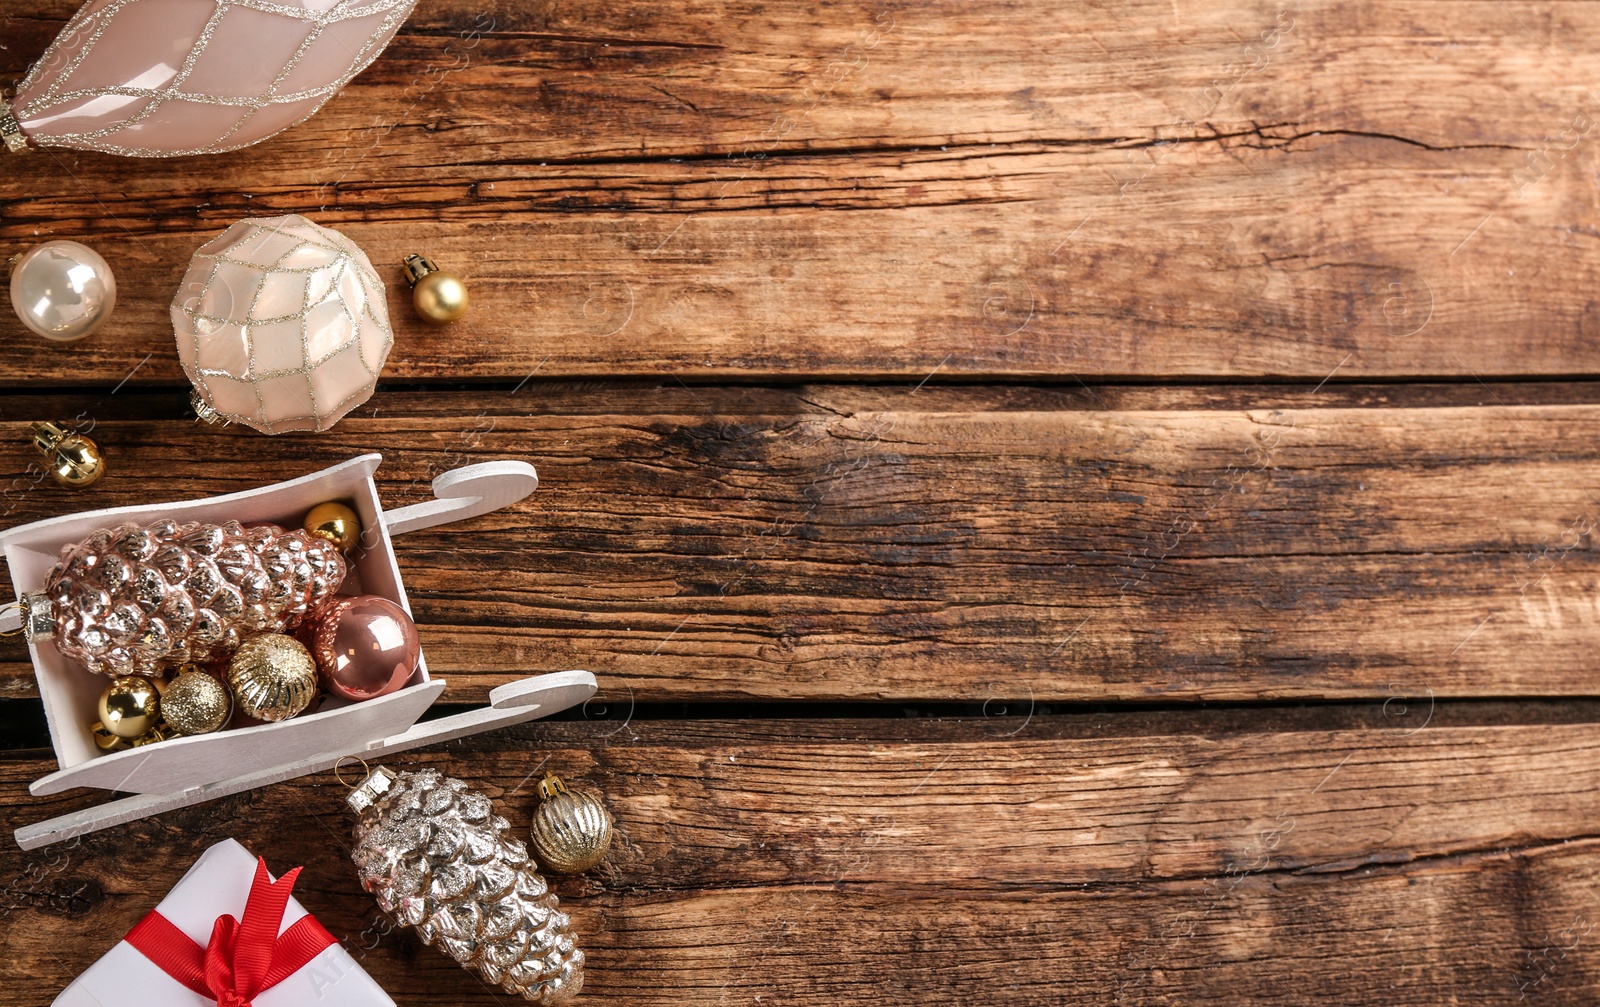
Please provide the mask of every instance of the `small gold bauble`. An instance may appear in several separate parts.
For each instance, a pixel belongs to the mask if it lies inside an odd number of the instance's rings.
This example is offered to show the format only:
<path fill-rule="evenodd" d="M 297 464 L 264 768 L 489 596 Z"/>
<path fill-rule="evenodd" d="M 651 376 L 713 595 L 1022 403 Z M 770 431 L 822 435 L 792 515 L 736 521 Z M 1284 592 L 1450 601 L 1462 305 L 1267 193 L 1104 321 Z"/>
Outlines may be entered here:
<path fill-rule="evenodd" d="M 317 676 L 315 663 L 307 648 L 291 637 L 280 634 L 264 634 L 244 640 L 229 663 L 228 684 L 237 708 L 247 716 L 261 721 L 276 722 L 290 719 L 305 710 L 316 694 Z"/>
<path fill-rule="evenodd" d="M 129 739 L 119 737 L 111 733 L 100 722 L 95 722 L 91 727 L 91 734 L 95 744 L 100 750 L 110 752 L 123 750 L 129 747 Z"/>
<path fill-rule="evenodd" d="M 178 675 L 167 687 L 161 703 L 163 717 L 168 727 L 177 734 L 190 735 L 210 733 L 222 729 L 232 714 L 232 701 L 228 691 L 217 679 L 200 670 L 186 670 Z"/>
<path fill-rule="evenodd" d="M 101 724 L 107 732 L 119 738 L 132 739 L 144 734 L 157 724 L 160 713 L 159 693 L 151 679 L 139 676 L 125 676 L 114 679 L 101 694 L 98 706 Z"/>
<path fill-rule="evenodd" d="M 446 324 L 461 318 L 469 308 L 469 294 L 465 283 L 459 277 L 439 269 L 431 260 L 419 255 L 410 255 L 403 262 L 406 278 L 412 287 L 414 308 L 421 318 L 435 324 Z"/>
<path fill-rule="evenodd" d="M 87 436 L 70 430 L 64 425 L 41 421 L 32 424 L 30 430 L 35 448 L 47 459 L 48 471 L 58 484 L 71 488 L 86 488 L 98 482 L 105 472 L 104 456 L 98 444 Z"/>
<path fill-rule="evenodd" d="M 607 854 L 612 839 L 612 819 L 599 798 L 583 791 L 571 792 L 557 775 L 548 774 L 538 787 L 542 801 L 532 819 L 531 838 L 533 851 L 546 866 L 559 873 L 577 873 L 593 867 Z"/>
<path fill-rule="evenodd" d="M 177 732 L 164 723 L 158 723 L 142 734 L 132 738 L 123 738 L 112 734 L 101 724 L 97 722 L 91 726 L 91 733 L 96 746 L 101 750 L 109 753 L 120 752 L 158 742 L 177 736 Z"/>
<path fill-rule="evenodd" d="M 413 290 L 413 301 L 415 309 L 421 318 L 434 324 L 446 324 L 459 319 L 466 313 L 469 305 L 469 296 L 465 283 L 450 273 L 434 272 L 423 278 Z"/>
<path fill-rule="evenodd" d="M 307 513 L 303 522 L 303 529 L 308 533 L 331 542 L 342 551 L 350 551 L 360 539 L 362 528 L 360 519 L 354 510 L 344 504 L 336 502 L 327 502 L 316 506 Z"/>

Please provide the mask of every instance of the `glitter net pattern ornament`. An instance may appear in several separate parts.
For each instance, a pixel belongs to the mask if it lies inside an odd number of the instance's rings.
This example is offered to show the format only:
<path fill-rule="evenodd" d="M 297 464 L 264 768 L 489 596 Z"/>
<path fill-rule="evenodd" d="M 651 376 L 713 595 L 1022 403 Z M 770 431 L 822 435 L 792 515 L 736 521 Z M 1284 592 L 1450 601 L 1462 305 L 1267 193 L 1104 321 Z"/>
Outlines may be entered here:
<path fill-rule="evenodd" d="M 535 1003 L 564 1003 L 582 989 L 584 954 L 575 945 L 568 916 L 557 909 L 557 899 L 531 864 L 524 844 L 508 835 L 508 822 L 493 813 L 489 797 L 468 788 L 463 781 L 429 770 L 398 773 L 379 766 L 347 799 L 358 815 L 353 856 L 363 887 L 375 896 L 380 907 L 403 924 L 415 927 L 422 940 L 443 950 L 464 967 L 477 969 L 486 981 Z"/>
<path fill-rule="evenodd" d="M 154 675 L 183 663 L 204 663 L 233 654 L 245 635 L 296 627 L 308 611 L 335 593 L 346 573 L 345 561 L 332 544 L 299 530 L 290 532 L 268 525 L 244 529 L 237 521 L 218 525 L 164 521 L 144 526 L 129 524 L 96 532 L 75 546 L 65 548 L 40 593 L 22 596 L 28 639 L 50 638 L 60 652 L 102 675 Z"/>
<path fill-rule="evenodd" d="M 324 431 L 371 395 L 393 343 L 382 283 L 364 252 L 344 235 L 297 215 L 240 221 L 196 252 L 171 308 L 180 361 L 196 390 L 195 407 L 202 418 L 239 422 L 269 434 L 300 430 Z"/>
<path fill-rule="evenodd" d="M 219 153 L 252 145 L 311 116 L 382 52 L 416 4 L 413 0 L 87 0 L 23 80 L 10 109 L 0 102 L 0 136 L 15 153 L 27 149 L 28 143 L 145 157 Z"/>

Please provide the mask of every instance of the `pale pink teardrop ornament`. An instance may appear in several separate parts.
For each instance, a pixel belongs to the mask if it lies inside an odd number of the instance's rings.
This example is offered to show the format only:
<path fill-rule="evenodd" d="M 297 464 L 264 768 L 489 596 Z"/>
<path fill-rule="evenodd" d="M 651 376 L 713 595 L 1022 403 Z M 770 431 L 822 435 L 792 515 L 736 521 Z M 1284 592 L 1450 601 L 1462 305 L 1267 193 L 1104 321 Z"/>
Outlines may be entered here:
<path fill-rule="evenodd" d="M 249 146 L 309 117 L 382 52 L 413 8 L 417 0 L 278 0 L 243 3 L 232 0 L 87 0 L 20 84 L 10 108 L 0 101 L 0 135 L 12 151 L 25 150 L 29 144 L 150 157 L 216 153 Z"/>
<path fill-rule="evenodd" d="M 197 251 L 171 306 L 180 363 L 195 388 L 194 405 L 202 419 L 242 423 L 269 435 L 298 430 L 324 431 L 371 396 L 393 342 L 383 285 L 366 254 L 345 235 L 294 214 L 240 221 Z"/>

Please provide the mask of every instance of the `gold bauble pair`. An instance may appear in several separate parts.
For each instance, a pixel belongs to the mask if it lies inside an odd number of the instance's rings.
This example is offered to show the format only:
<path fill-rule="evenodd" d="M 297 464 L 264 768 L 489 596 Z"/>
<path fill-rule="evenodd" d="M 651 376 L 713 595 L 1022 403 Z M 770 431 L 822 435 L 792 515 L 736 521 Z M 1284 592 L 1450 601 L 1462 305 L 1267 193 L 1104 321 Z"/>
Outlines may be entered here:
<path fill-rule="evenodd" d="M 209 675 L 190 664 L 170 681 L 139 676 L 124 676 L 114 679 L 103 691 L 98 703 L 99 721 L 90 727 L 96 746 L 106 751 L 117 751 L 129 746 L 138 747 L 177 736 L 211 733 L 225 726 L 232 713 L 232 700 L 226 687 Z"/>

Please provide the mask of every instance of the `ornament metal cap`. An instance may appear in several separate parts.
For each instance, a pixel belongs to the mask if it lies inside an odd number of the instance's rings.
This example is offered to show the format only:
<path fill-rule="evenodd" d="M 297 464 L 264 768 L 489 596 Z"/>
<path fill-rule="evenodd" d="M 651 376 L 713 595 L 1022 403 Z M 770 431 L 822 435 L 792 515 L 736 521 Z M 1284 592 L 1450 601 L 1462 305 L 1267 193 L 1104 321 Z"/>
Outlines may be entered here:
<path fill-rule="evenodd" d="M 397 778 L 396 774 L 386 767 L 380 766 L 369 772 L 366 778 L 347 795 L 347 804 L 351 810 L 358 814 L 375 804 L 387 793 Z"/>
<path fill-rule="evenodd" d="M 195 412 L 198 420 L 213 425 L 229 425 L 232 421 L 224 416 L 202 397 L 198 389 L 191 393 L 190 402 L 191 409 Z"/>
<path fill-rule="evenodd" d="M 0 99 L 0 136 L 3 140 L 7 149 L 12 153 L 27 153 L 30 149 L 26 138 L 8 103 Z"/>
<path fill-rule="evenodd" d="M 130 740 L 130 746 L 136 748 L 165 741 L 178 736 L 177 732 L 173 731 L 165 725 L 158 724 L 143 734 Z"/>
<path fill-rule="evenodd" d="M 549 800 L 560 794 L 568 794 L 569 790 L 564 781 L 552 772 L 547 772 L 546 776 L 539 782 L 538 791 L 542 800 Z"/>
<path fill-rule="evenodd" d="M 90 731 L 95 744 L 100 750 L 110 752 L 125 750 L 131 746 L 130 740 L 113 734 L 103 726 L 101 722 L 96 721 L 91 726 Z"/>
<path fill-rule="evenodd" d="M 42 593 L 25 592 L 20 595 L 18 600 L 24 633 L 29 643 L 50 639 L 55 628 L 54 605 L 51 599 Z"/>
<path fill-rule="evenodd" d="M 431 260 L 421 255 L 413 254 L 406 257 L 402 263 L 404 274 L 409 286 L 413 286 L 424 277 L 431 273 L 439 271 L 439 267 Z"/>

